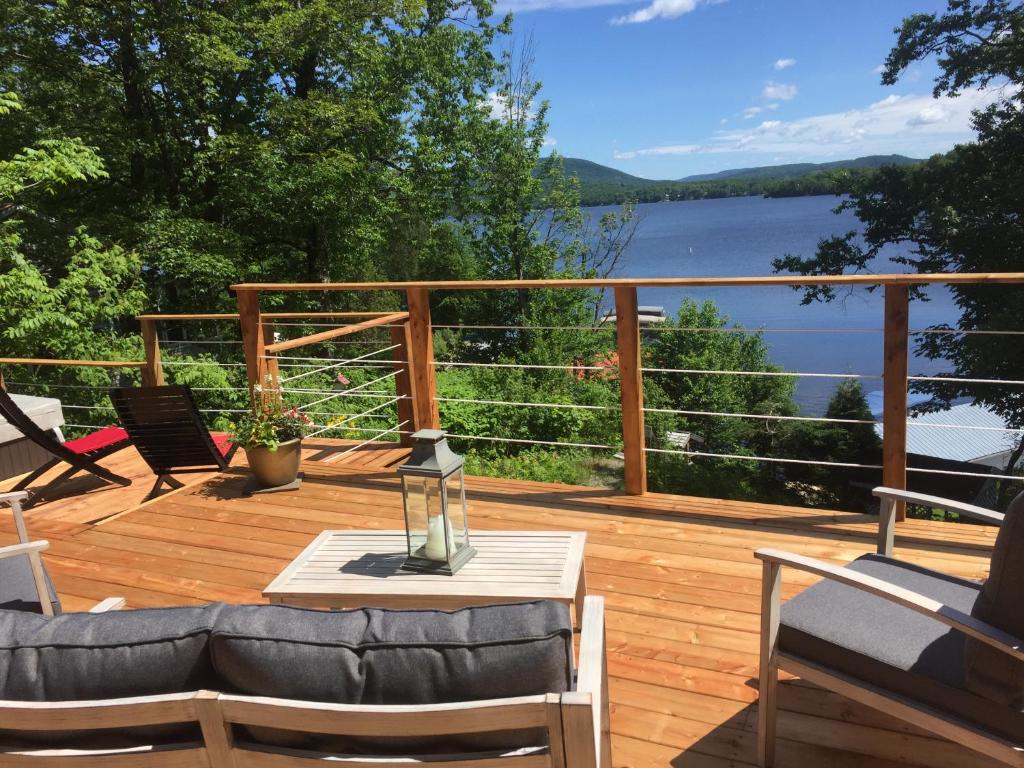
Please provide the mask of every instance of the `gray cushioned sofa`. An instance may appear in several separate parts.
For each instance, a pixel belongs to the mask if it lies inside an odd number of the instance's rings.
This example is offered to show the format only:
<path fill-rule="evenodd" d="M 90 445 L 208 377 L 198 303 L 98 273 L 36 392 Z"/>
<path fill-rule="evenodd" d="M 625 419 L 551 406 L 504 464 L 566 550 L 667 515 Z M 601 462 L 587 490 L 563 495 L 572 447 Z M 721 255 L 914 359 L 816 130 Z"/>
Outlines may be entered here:
<path fill-rule="evenodd" d="M 0 609 L 0 766 L 13 757 L 40 765 L 66 765 L 80 757 L 83 765 L 135 765 L 286 766 L 341 754 L 360 762 L 413 756 L 443 765 L 531 767 L 608 765 L 610 760 L 602 599 L 586 598 L 578 672 L 573 660 L 573 633 L 567 607 L 550 601 L 469 608 L 455 612 L 363 610 L 328 612 L 280 606 L 206 606 L 44 616 Z"/>

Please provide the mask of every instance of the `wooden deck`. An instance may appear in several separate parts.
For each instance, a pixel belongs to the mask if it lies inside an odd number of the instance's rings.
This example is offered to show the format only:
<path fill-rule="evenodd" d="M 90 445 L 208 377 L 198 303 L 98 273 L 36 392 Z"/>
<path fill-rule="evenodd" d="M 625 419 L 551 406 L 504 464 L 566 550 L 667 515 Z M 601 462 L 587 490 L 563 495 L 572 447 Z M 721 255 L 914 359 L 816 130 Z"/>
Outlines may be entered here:
<path fill-rule="evenodd" d="M 873 549 L 874 519 L 865 516 L 678 496 L 626 497 L 598 489 L 485 478 L 469 478 L 471 526 L 481 530 L 568 529 L 587 531 L 587 587 L 607 598 L 614 765 L 716 768 L 754 764 L 760 564 L 751 557 L 755 547 L 772 546 L 841 563 Z M 401 458 L 393 446 L 375 446 L 327 464 L 338 444 L 325 440 L 312 446 L 304 465 L 305 479 L 300 491 L 243 498 L 244 467 L 207 479 L 139 507 L 152 479 L 131 448 L 107 460 L 138 479 L 131 488 L 93 490 L 79 497 L 44 503 L 27 513 L 30 533 L 52 543 L 46 559 L 67 610 L 81 609 L 109 595 L 124 595 L 132 606 L 167 606 L 211 601 L 258 602 L 262 588 L 324 528 L 384 529 L 401 527 L 401 498 L 392 465 Z M 988 760 L 814 687 L 792 680 L 780 684 L 779 765 L 803 768 L 906 765 L 953 768 L 994 765 Z M 898 526 L 897 554 L 912 561 L 971 578 L 984 578 L 993 529 L 910 520 Z M 784 572 L 784 596 L 789 597 L 814 581 L 812 577 Z M 0 546 L 14 540 L 10 513 L 0 512 Z"/>

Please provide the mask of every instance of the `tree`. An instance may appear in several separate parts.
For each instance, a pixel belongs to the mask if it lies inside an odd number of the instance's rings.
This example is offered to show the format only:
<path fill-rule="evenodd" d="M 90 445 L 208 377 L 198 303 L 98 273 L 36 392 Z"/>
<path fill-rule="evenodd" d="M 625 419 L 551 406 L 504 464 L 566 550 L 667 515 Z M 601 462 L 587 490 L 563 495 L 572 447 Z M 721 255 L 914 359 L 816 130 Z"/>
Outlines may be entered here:
<path fill-rule="evenodd" d="M 31 245 L 24 242 L 23 233 L 30 222 L 40 219 L 41 204 L 64 189 L 103 179 L 107 174 L 96 152 L 77 138 L 49 138 L 19 150 L 9 159 L 0 159 L 0 345 L 7 356 L 83 359 L 140 359 L 141 344 L 137 336 L 123 335 L 120 322 L 141 309 L 143 301 L 139 257 L 119 246 L 104 244 L 81 226 L 71 231 L 63 242 L 49 243 L 56 253 L 49 256 L 60 268 L 42 269 L 36 262 Z M 43 367 L 32 371 L 10 371 L 18 377 L 31 378 L 36 392 L 45 391 L 50 385 L 107 387 L 111 383 L 108 372 L 96 369 Z M 22 101 L 15 93 L 0 93 L 0 122 L 22 108 Z M 99 399 L 76 390 L 79 396 L 64 397 L 71 404 L 97 405 Z"/>
<path fill-rule="evenodd" d="M 897 245 L 902 250 L 893 260 L 919 272 L 985 272 L 1018 271 L 1024 259 L 1024 154 L 1024 30 L 1024 6 L 1004 0 L 949 0 L 945 14 L 916 14 L 904 20 L 882 76 L 883 83 L 894 84 L 910 64 L 935 56 L 940 69 L 933 95 L 955 96 L 966 88 L 993 87 L 994 104 L 973 114 L 977 140 L 961 145 L 918 166 L 884 168 L 876 174 L 856 180 L 850 199 L 838 208 L 855 211 L 865 230 L 823 240 L 812 258 L 789 256 L 775 260 L 775 269 L 815 275 L 869 270 L 885 248 Z M 951 287 L 960 315 L 956 328 L 942 326 L 919 338 L 915 354 L 949 362 L 946 378 L 1017 380 L 1024 363 L 1024 347 L 992 332 L 1015 330 L 1021 327 L 1024 286 L 963 285 Z M 1018 387 L 957 381 L 915 383 L 914 388 L 932 394 L 931 408 L 947 407 L 955 398 L 968 397 L 995 410 L 1014 428 L 1024 427 L 1024 391 Z M 807 288 L 803 301 L 830 300 L 836 295 L 831 287 Z M 1014 453 L 1007 471 L 1012 471 L 1024 450 L 1023 442 Z"/>
<path fill-rule="evenodd" d="M 687 411 L 683 413 L 650 412 L 646 417 L 655 434 L 655 444 L 666 450 L 675 450 L 666 440 L 667 431 L 690 432 L 700 441 L 686 450 L 752 458 L 691 458 L 665 453 L 649 454 L 649 479 L 653 490 L 728 498 L 778 500 L 784 491 L 777 465 L 756 460 L 752 457 L 773 457 L 783 452 L 785 432 L 778 420 L 748 418 L 752 415 L 783 416 L 796 414 L 793 378 L 777 375 L 781 369 L 769 362 L 767 347 L 761 335 L 731 325 L 711 301 L 700 305 L 690 300 L 683 301 L 675 321 L 660 327 L 645 353 L 644 366 L 655 369 L 765 372 L 765 376 L 704 373 L 649 372 L 645 374 L 645 407 L 665 411 Z M 737 414 L 741 416 L 722 416 L 709 414 Z"/>
<path fill-rule="evenodd" d="M 859 381 L 847 379 L 838 385 L 830 400 L 824 416 L 829 422 L 795 421 L 789 425 L 785 441 L 788 456 L 832 463 L 877 466 L 881 463 L 881 441 L 874 429 L 874 419 Z M 791 464 L 784 469 L 788 484 L 804 503 L 815 506 L 865 512 L 874 505 L 870 491 L 880 480 L 879 470 L 850 467 Z"/>

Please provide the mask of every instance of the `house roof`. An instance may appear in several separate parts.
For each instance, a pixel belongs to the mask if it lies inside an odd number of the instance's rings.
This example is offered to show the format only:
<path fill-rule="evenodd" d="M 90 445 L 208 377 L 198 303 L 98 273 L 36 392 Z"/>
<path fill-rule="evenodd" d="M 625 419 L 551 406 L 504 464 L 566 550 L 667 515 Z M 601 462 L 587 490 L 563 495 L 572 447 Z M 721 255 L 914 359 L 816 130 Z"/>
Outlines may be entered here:
<path fill-rule="evenodd" d="M 907 437 L 907 452 L 916 454 L 963 462 L 976 461 L 1012 450 L 1021 436 L 1018 432 L 999 431 L 1008 427 L 1004 419 L 986 407 L 971 403 L 952 406 L 945 411 L 917 414 L 908 418 Z M 884 433 L 881 425 L 876 425 L 875 429 L 880 436 Z"/>

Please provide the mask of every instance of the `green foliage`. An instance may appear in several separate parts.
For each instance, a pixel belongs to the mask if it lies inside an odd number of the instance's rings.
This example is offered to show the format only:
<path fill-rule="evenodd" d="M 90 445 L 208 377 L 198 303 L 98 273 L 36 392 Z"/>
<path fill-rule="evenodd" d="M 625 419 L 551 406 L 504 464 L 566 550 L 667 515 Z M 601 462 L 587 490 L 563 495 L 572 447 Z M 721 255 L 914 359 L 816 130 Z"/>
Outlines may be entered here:
<path fill-rule="evenodd" d="M 607 445 L 620 441 L 618 419 L 608 419 L 608 412 L 617 409 L 617 392 L 608 382 L 576 377 L 565 371 L 529 371 L 519 368 L 457 368 L 438 372 L 438 392 L 441 423 L 454 434 L 491 436 L 512 439 Z M 514 443 L 466 441 L 475 452 L 490 455 L 517 455 L 525 449 L 524 445 Z M 572 406 L 581 407 L 530 407 L 496 404 L 492 401 Z M 453 402 L 449 400 L 479 400 L 483 403 Z"/>
<path fill-rule="evenodd" d="M 578 450 L 560 449 L 555 451 L 542 447 L 534 447 L 509 456 L 471 452 L 466 455 L 466 474 L 576 485 L 587 484 L 593 478 L 594 457 Z"/>
<path fill-rule="evenodd" d="M 312 423 L 310 418 L 295 407 L 288 408 L 284 407 L 278 393 L 262 391 L 255 388 L 250 410 L 231 426 L 230 438 L 232 442 L 246 449 L 264 447 L 274 452 L 283 443 L 304 437 L 308 432 Z"/>
<path fill-rule="evenodd" d="M 77 139 L 47 139 L 15 152 L 11 160 L 0 160 L 0 345 L 7 357 L 141 360 L 141 343 L 137 336 L 122 333 L 121 322 L 142 309 L 141 266 L 136 254 L 117 245 L 106 245 L 82 227 L 73 228 L 64 239 L 51 239 L 46 248 L 55 268 L 48 269 L 40 264 L 32 243 L 25 241 L 24 234 L 30 223 L 45 217 L 40 211 L 45 199 L 84 182 L 104 178 L 107 174 L 97 153 Z M 32 370 L 11 371 L 11 381 L 27 380 L 36 394 L 45 394 L 55 389 L 69 407 L 89 408 L 80 414 L 85 423 L 110 423 L 111 415 L 103 394 L 85 387 L 105 387 L 128 379 L 129 369 L 112 371 L 84 368 L 36 367 Z M 21 108 L 21 100 L 9 92 L 0 99 L 0 116 L 10 115 Z"/>
<path fill-rule="evenodd" d="M 846 423 L 826 423 L 794 422 L 789 426 L 786 442 L 792 458 L 811 458 L 824 462 L 878 466 L 881 462 L 881 441 L 872 424 L 874 420 L 859 381 L 847 380 L 838 385 L 830 401 L 824 417 Z M 826 467 L 810 465 L 788 465 L 785 471 L 788 480 L 805 500 L 812 505 L 866 512 L 876 506 L 869 489 L 878 483 L 879 471 L 852 467 Z"/>
<path fill-rule="evenodd" d="M 776 374 L 780 369 L 769 361 L 767 348 L 761 335 L 731 325 L 710 301 L 700 305 L 688 299 L 681 306 L 676 320 L 661 327 L 645 351 L 645 366 L 657 369 L 767 372 Z M 780 415 L 794 414 L 793 379 L 783 376 L 746 376 L 649 372 L 645 376 L 645 404 L 650 408 L 699 412 Z M 668 454 L 651 454 L 649 478 L 655 490 L 716 495 L 725 498 L 765 498 L 782 492 L 772 466 L 746 459 L 706 460 Z M 782 433 L 775 420 L 687 414 L 654 414 L 648 421 L 655 430 L 655 444 L 673 450 L 664 440 L 667 430 L 693 433 L 700 440 L 696 450 L 711 453 L 756 456 L 778 455 Z"/>

